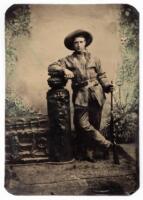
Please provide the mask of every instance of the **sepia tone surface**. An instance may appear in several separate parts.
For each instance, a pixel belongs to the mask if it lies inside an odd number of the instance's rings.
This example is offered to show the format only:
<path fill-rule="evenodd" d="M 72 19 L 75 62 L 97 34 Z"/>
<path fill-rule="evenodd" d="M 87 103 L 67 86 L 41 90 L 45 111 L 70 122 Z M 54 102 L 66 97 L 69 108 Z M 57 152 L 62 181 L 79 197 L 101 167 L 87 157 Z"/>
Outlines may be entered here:
<path fill-rule="evenodd" d="M 15 5 L 6 12 L 6 161 L 5 186 L 10 193 L 17 194 L 41 194 L 92 195 L 100 194 L 104 195 L 108 194 L 112 195 L 129 194 L 135 192 L 139 185 L 138 180 L 139 176 L 138 155 L 138 80 L 138 14 L 135 9 L 127 5 L 24 5 Z M 120 166 L 113 163 L 113 152 L 109 152 L 109 159 L 105 160 L 101 152 L 97 152 L 97 163 L 91 163 L 87 161 L 78 161 L 73 159 L 70 151 L 73 146 L 68 145 L 70 154 L 67 153 L 67 161 L 70 157 L 69 163 L 64 162 L 60 165 L 54 164 L 49 162 L 49 153 L 48 146 L 51 141 L 49 138 L 50 119 L 62 114 L 60 120 L 62 119 L 64 134 L 71 133 L 70 129 L 70 125 L 74 128 L 72 120 L 73 118 L 73 106 L 70 100 L 70 107 L 68 103 L 68 97 L 66 104 L 62 99 L 63 108 L 57 106 L 59 102 L 58 96 L 54 90 L 51 103 L 55 109 L 50 108 L 51 114 L 47 113 L 47 106 L 49 99 L 46 94 L 50 89 L 47 83 L 48 75 L 48 65 L 55 61 L 72 53 L 64 45 L 64 40 L 65 36 L 76 29 L 84 29 L 92 33 L 93 37 L 93 42 L 88 48 L 91 53 L 101 59 L 102 67 L 107 74 L 109 81 L 112 79 L 115 85 L 113 110 L 114 120 L 114 130 L 118 144 L 120 144 L 119 153 Z M 101 129 L 104 135 L 108 138 L 110 123 L 110 95 L 108 95 L 103 109 Z M 71 83 L 69 80 L 66 86 L 72 97 Z M 71 124 L 69 122 L 69 108 L 71 112 Z M 59 144 L 60 136 L 59 138 L 53 146 Z M 63 146 L 63 152 L 67 152 L 65 146 Z M 61 91 L 65 94 L 65 88 Z M 58 128 L 54 127 L 54 132 Z M 63 94 L 62 98 L 66 99 Z M 65 156 L 62 154 L 64 161 Z"/>

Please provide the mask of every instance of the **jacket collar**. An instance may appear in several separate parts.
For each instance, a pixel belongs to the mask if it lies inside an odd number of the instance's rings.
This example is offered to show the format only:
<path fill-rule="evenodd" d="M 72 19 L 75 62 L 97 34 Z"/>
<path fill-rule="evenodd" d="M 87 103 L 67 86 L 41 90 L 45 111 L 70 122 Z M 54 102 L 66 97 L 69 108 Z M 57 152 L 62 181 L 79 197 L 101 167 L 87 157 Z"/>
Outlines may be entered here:
<path fill-rule="evenodd" d="M 91 54 L 85 49 L 84 53 L 83 51 L 82 54 L 78 53 L 79 52 L 74 51 L 72 55 L 74 56 L 72 57 L 77 57 L 81 55 L 84 55 L 86 60 L 87 60 L 88 63 L 91 57 Z"/>

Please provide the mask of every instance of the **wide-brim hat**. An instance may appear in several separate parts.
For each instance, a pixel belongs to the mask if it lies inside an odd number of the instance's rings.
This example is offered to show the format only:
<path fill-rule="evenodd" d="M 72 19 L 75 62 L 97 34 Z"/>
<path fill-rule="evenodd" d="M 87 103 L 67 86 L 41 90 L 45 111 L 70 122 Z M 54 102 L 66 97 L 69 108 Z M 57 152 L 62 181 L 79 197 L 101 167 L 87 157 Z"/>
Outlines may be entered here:
<path fill-rule="evenodd" d="M 91 34 L 92 33 L 87 32 L 89 31 L 81 30 L 77 30 L 71 33 L 66 37 L 65 36 L 64 43 L 65 45 L 68 49 L 73 50 L 74 50 L 74 47 L 73 42 L 75 38 L 81 36 L 85 38 L 86 42 L 86 47 L 92 42 L 93 38 Z"/>

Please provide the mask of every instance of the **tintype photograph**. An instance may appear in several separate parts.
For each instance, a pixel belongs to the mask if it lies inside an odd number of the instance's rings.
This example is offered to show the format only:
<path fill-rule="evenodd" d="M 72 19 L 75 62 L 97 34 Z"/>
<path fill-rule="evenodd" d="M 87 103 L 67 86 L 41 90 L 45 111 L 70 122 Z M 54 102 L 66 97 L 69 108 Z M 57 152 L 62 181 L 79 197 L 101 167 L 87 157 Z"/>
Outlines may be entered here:
<path fill-rule="evenodd" d="M 137 191 L 139 187 L 139 75 L 139 13 L 133 6 L 124 4 L 99 4 L 87 5 L 69 4 L 65 5 L 39 4 L 15 4 L 8 8 L 5 14 L 5 53 L 6 57 L 5 124 L 5 187 L 8 192 L 15 195 L 129 195 Z"/>

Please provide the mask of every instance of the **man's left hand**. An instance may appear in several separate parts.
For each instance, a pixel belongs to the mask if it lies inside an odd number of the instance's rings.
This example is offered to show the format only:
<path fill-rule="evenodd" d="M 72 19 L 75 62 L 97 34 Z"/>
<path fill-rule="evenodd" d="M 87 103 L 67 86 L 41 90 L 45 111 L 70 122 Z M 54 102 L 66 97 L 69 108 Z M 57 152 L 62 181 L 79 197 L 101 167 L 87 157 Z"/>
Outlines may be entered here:
<path fill-rule="evenodd" d="M 106 86 L 106 91 L 107 93 L 112 92 L 113 92 L 114 88 L 113 84 L 110 84 Z"/>

